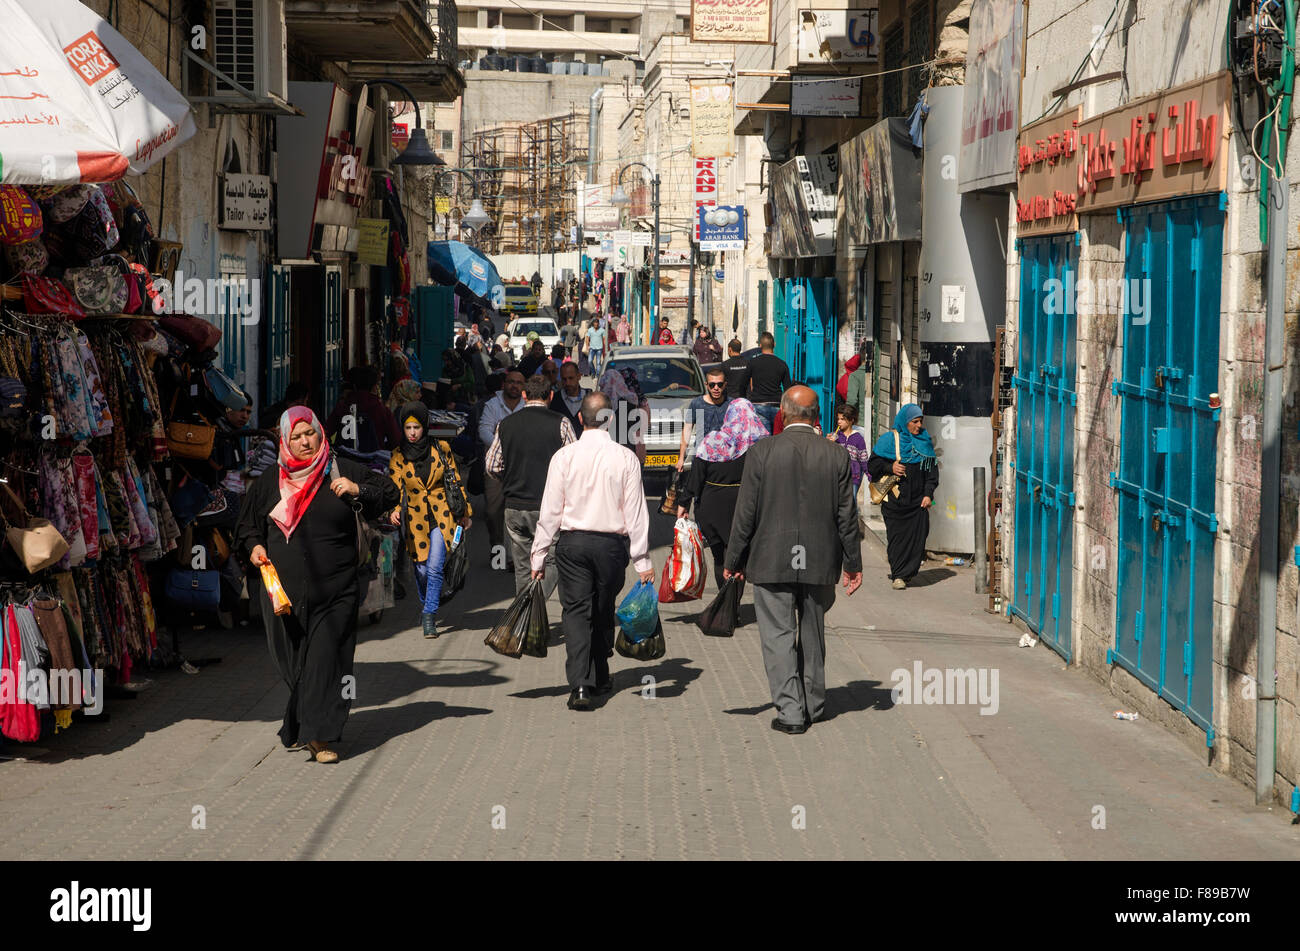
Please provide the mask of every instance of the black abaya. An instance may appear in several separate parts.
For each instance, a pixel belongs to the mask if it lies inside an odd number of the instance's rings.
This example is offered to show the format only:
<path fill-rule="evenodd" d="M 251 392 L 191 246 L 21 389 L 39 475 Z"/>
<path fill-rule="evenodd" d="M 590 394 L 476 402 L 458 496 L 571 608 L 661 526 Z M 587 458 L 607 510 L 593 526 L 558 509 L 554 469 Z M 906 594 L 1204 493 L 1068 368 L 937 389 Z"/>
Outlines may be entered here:
<path fill-rule="evenodd" d="M 273 615 L 268 602 L 262 607 L 272 656 L 290 692 L 280 736 L 285 747 L 304 741 L 330 743 L 340 739 L 354 691 L 345 690 L 344 678 L 352 675 L 359 593 L 355 516 L 351 498 L 337 498 L 326 481 L 320 486 L 289 540 L 268 515 L 279 501 L 278 466 L 270 468 L 251 485 L 240 514 L 235 544 L 246 560 L 255 546 L 262 544 L 293 607 L 289 615 Z M 349 460 L 338 459 L 340 474 L 360 485 L 363 513 L 375 517 L 394 508 L 401 500 L 396 488 L 386 477 Z"/>
<path fill-rule="evenodd" d="M 696 457 L 679 485 L 677 500 L 679 505 L 689 509 L 693 499 L 695 504 L 695 518 L 705 542 L 710 548 L 714 559 L 715 580 L 721 588 L 723 565 L 745 463 L 745 454 L 736 459 L 718 462 L 703 460 Z"/>
<path fill-rule="evenodd" d="M 888 497 L 880 506 L 887 533 L 887 552 L 890 565 L 890 578 L 908 581 L 916 575 L 924 559 L 929 527 L 929 509 L 921 507 L 922 499 L 928 496 L 933 499 L 939 480 L 937 466 L 933 464 L 924 471 L 919 463 L 905 463 L 906 475 L 899 485 L 899 498 Z M 892 473 L 893 459 L 873 454 L 868 461 L 868 472 L 873 480 L 879 480 Z"/>

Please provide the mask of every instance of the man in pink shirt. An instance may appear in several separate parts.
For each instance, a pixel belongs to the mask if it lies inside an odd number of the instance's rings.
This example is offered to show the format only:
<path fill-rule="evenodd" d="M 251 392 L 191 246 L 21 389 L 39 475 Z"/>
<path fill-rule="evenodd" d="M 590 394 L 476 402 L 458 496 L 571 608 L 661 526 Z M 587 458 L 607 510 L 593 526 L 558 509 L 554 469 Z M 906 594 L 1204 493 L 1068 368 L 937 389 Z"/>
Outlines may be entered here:
<path fill-rule="evenodd" d="M 571 710 L 591 710 L 593 697 L 610 692 L 611 684 L 608 661 L 614 642 L 615 600 L 622 587 L 629 558 L 642 581 L 653 581 L 653 566 L 648 554 L 648 516 L 639 463 L 634 453 L 612 440 L 603 425 L 612 415 L 609 398 L 597 391 L 585 397 L 578 412 L 584 428 L 579 440 L 558 450 L 550 461 L 531 553 L 531 578 L 542 579 L 548 552 L 554 543 L 567 656 L 566 673 L 571 692 L 567 703 Z"/>

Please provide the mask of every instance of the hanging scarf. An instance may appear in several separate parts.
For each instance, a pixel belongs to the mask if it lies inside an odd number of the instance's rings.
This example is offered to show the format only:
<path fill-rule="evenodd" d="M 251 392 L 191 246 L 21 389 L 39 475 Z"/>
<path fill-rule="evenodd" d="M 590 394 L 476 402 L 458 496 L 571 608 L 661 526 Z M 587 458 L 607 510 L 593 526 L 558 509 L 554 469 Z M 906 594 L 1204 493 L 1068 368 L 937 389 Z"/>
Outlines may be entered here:
<path fill-rule="evenodd" d="M 766 426 L 749 400 L 737 398 L 729 401 L 722 426 L 719 430 L 708 433 L 701 441 L 695 458 L 709 462 L 728 462 L 740 457 L 757 441 L 769 435 Z"/>
<path fill-rule="evenodd" d="M 910 403 L 901 407 L 895 419 L 894 428 L 899 434 L 899 460 L 905 464 L 919 464 L 924 471 L 934 466 L 936 462 L 935 450 L 930 435 L 924 429 L 917 435 L 910 434 L 907 423 L 924 415 L 918 404 Z M 893 431 L 885 431 L 878 439 L 873 447 L 872 454 L 891 459 L 895 458 Z"/>
<path fill-rule="evenodd" d="M 329 444 L 324 440 L 324 428 L 312 410 L 304 406 L 296 406 L 288 409 L 281 416 L 279 426 L 280 437 L 278 482 L 281 499 L 270 512 L 270 517 L 283 532 L 287 542 L 292 535 L 321 485 L 325 483 L 333 464 Z M 295 426 L 302 422 L 308 422 L 322 437 L 318 450 L 312 458 L 305 460 L 297 459 L 289 449 L 289 439 Z"/>
<path fill-rule="evenodd" d="M 416 399 L 404 405 L 398 414 L 398 422 L 403 434 L 401 450 L 404 459 L 414 466 L 417 477 L 426 482 L 432 470 L 432 457 L 434 441 L 428 431 L 429 410 L 426 404 Z M 413 442 L 406 437 L 405 427 L 411 419 L 421 426 L 420 438 Z"/>

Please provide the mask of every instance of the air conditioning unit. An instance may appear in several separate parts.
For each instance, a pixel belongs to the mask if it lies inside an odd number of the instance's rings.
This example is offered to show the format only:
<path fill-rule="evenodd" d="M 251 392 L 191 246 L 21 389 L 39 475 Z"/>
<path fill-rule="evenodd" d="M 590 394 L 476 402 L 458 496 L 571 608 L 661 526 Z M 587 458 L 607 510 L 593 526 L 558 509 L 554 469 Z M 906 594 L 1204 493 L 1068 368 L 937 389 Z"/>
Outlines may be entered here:
<path fill-rule="evenodd" d="M 274 96 L 282 100 L 287 98 L 287 66 L 284 0 L 213 0 L 214 30 L 212 40 L 212 61 L 214 66 L 251 92 L 261 101 Z M 248 101 L 241 93 L 225 81 L 217 77 L 214 81 L 214 97 L 235 103 Z"/>

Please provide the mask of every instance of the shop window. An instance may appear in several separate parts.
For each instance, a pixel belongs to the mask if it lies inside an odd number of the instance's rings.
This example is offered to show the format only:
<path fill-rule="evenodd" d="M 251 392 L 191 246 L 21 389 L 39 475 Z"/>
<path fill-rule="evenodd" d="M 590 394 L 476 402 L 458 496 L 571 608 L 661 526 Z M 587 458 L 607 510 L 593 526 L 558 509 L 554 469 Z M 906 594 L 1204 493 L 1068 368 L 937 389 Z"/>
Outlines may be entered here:
<path fill-rule="evenodd" d="M 909 49 L 908 62 L 913 65 L 927 62 L 933 55 L 932 40 L 931 5 L 923 0 L 912 6 L 909 17 Z M 907 76 L 907 96 L 902 114 L 910 112 L 912 106 L 927 84 L 928 69 L 914 68 L 901 75 Z"/>
<path fill-rule="evenodd" d="M 906 114 L 903 103 L 903 72 L 887 72 L 882 78 L 882 117 L 902 116 Z M 905 65 L 906 49 L 904 43 L 904 32 L 901 22 L 884 34 L 882 49 L 885 70 L 894 70 Z"/>

